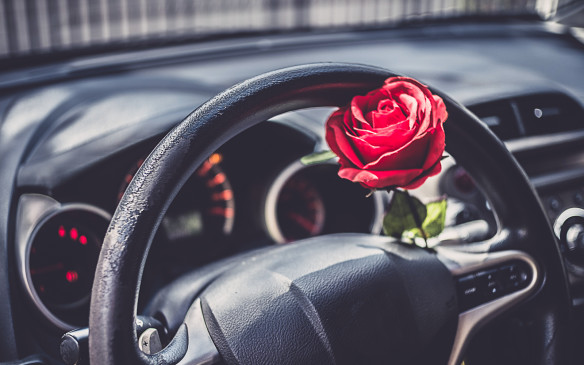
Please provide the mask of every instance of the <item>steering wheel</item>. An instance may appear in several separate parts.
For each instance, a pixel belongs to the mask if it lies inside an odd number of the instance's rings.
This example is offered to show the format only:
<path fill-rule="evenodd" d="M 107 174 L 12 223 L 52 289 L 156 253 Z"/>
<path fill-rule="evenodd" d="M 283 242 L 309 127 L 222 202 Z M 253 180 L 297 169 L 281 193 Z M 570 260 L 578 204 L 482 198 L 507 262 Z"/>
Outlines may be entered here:
<path fill-rule="evenodd" d="M 135 320 L 141 276 L 151 242 L 164 214 L 181 187 L 208 155 L 243 130 L 284 112 L 309 107 L 346 105 L 351 98 L 381 86 L 386 78 L 396 75 L 384 69 L 354 64 L 321 63 L 293 67 L 267 73 L 235 85 L 200 106 L 164 137 L 136 174 L 118 206 L 105 237 L 95 275 L 90 310 L 89 360 L 94 364 L 212 364 L 220 360 L 230 364 L 313 364 L 358 363 L 459 364 L 469 340 L 477 329 L 516 304 L 527 301 L 526 308 L 536 313 L 535 356 L 540 364 L 567 364 L 567 343 L 570 308 L 566 276 L 557 244 L 540 202 L 522 169 L 497 137 L 464 107 L 436 90 L 431 91 L 443 98 L 450 116 L 445 125 L 447 150 L 474 178 L 497 215 L 498 229 L 493 238 L 456 249 L 437 249 L 437 253 L 397 243 L 393 238 L 360 234 L 327 235 L 238 257 L 194 299 L 188 297 L 188 311 L 169 344 L 157 353 L 147 354 L 139 349 Z"/>

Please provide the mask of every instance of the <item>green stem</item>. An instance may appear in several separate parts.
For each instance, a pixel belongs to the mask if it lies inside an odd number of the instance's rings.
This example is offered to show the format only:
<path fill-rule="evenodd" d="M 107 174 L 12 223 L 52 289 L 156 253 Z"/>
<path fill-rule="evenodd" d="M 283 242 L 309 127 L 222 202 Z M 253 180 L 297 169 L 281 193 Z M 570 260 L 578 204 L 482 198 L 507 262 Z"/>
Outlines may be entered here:
<path fill-rule="evenodd" d="M 418 229 L 419 229 L 424 240 L 425 246 L 425 248 L 428 248 L 427 235 L 423 228 L 422 227 L 422 222 L 415 207 L 414 203 L 410 194 L 408 190 L 404 190 L 410 210 L 411 210 L 413 217 Z"/>

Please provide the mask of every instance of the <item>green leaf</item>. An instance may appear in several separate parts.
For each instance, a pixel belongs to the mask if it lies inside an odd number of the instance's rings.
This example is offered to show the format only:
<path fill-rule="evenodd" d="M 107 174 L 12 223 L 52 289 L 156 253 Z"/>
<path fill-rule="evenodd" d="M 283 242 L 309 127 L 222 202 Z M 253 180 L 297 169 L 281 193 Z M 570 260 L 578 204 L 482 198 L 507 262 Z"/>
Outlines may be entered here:
<path fill-rule="evenodd" d="M 325 151 L 317 152 L 304 156 L 300 160 L 303 165 L 310 165 L 325 162 L 332 159 L 337 157 L 337 155 L 333 152 L 329 150 Z"/>
<path fill-rule="evenodd" d="M 446 213 L 447 203 L 448 202 L 444 199 L 438 201 L 430 203 L 426 205 L 427 213 L 426 217 L 422 224 L 422 228 L 426 234 L 427 238 L 432 237 L 438 236 L 444 229 Z M 405 234 L 409 237 L 422 237 L 421 231 L 417 228 L 409 229 Z"/>
<path fill-rule="evenodd" d="M 412 196 L 408 197 L 408 193 L 396 189 L 393 194 L 387 211 L 383 221 L 383 230 L 386 235 L 401 238 L 404 231 L 410 230 L 417 227 L 415 216 L 410 207 L 410 203 L 413 205 L 418 215 L 419 220 L 423 222 L 426 219 L 427 213 L 426 207 L 416 198 Z"/>

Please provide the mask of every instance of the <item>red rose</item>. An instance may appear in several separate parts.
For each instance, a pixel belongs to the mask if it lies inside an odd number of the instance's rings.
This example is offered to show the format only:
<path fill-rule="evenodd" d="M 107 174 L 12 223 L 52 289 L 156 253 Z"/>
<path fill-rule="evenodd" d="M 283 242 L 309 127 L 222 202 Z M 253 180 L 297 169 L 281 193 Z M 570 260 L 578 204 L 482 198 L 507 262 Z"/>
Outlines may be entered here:
<path fill-rule="evenodd" d="M 334 153 L 339 157 L 340 165 L 339 176 L 371 189 L 397 187 L 412 189 L 419 187 L 428 177 L 438 174 L 441 170 L 441 160 L 445 146 L 445 137 L 443 125 L 448 116 L 443 100 L 438 96 L 432 94 L 426 86 L 411 78 L 403 77 L 390 77 L 381 88 L 370 92 L 364 96 L 355 96 L 352 100 L 350 106 L 341 108 L 330 116 L 326 124 L 326 141 Z"/>

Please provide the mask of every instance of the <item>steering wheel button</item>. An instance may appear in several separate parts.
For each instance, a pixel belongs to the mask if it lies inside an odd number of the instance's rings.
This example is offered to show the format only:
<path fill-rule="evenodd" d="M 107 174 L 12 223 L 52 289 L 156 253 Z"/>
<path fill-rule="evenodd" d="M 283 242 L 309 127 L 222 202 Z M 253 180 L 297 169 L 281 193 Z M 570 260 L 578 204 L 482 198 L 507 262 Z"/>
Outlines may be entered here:
<path fill-rule="evenodd" d="M 530 274 L 527 268 L 522 265 L 518 264 L 513 264 L 504 267 L 500 269 L 502 281 L 506 291 L 511 292 L 524 288 L 528 283 L 530 278 Z"/>
<path fill-rule="evenodd" d="M 475 306 L 479 304 L 482 300 L 483 294 L 479 285 L 479 282 L 475 276 L 476 275 L 467 275 L 469 276 L 462 277 L 458 279 L 458 293 L 462 309 L 465 310 Z"/>
<path fill-rule="evenodd" d="M 489 270 L 491 271 L 480 272 L 476 274 L 476 278 L 483 283 L 488 286 L 495 285 L 492 283 L 496 282 L 497 274 L 498 270 Z"/>
<path fill-rule="evenodd" d="M 473 287 L 466 288 L 464 291 L 464 295 L 466 296 L 470 296 L 476 294 L 478 291 L 476 286 L 471 286 Z"/>
<path fill-rule="evenodd" d="M 461 306 L 461 310 L 464 311 L 479 305 L 504 296 L 524 288 L 527 286 L 531 278 L 530 270 L 525 264 L 518 262 L 514 262 L 503 266 L 496 267 L 489 270 L 482 271 L 464 276 L 457 279 L 459 299 Z"/>
<path fill-rule="evenodd" d="M 481 272 L 476 275 L 476 277 L 482 292 L 486 300 L 494 299 L 502 294 L 503 290 L 502 284 L 500 279 L 498 275 L 498 270 L 488 270 L 490 271 Z"/>

